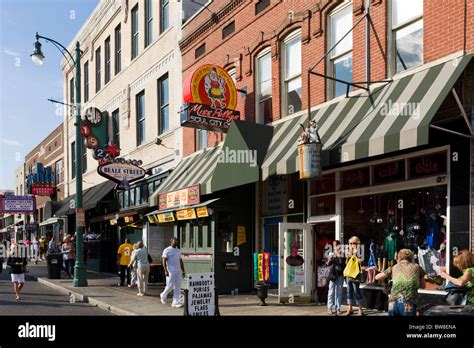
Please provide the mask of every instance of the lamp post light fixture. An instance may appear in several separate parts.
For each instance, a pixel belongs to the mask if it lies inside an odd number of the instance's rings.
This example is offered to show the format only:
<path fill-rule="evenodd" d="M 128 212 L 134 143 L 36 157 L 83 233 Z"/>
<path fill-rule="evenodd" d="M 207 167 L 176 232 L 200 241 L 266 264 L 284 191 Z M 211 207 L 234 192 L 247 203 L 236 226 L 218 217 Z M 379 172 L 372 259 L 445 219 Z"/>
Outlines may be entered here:
<path fill-rule="evenodd" d="M 42 65 L 45 57 L 41 49 L 42 44 L 38 40 L 43 39 L 47 42 L 51 43 L 58 48 L 65 58 L 73 63 L 75 67 L 75 106 L 75 125 L 76 129 L 75 136 L 76 140 L 75 145 L 75 158 L 77 158 L 75 169 L 76 177 L 76 218 L 79 208 L 82 212 L 83 203 L 82 202 L 82 180 L 81 141 L 82 139 L 80 129 L 81 122 L 80 109 L 81 98 L 80 87 L 80 55 L 81 57 L 80 43 L 76 41 L 75 54 L 75 59 L 72 55 L 63 45 L 56 41 L 47 37 L 42 36 L 36 33 L 36 41 L 34 44 L 34 50 L 31 56 L 33 62 L 37 65 Z M 76 260 L 74 270 L 74 274 L 73 287 L 79 287 L 87 286 L 86 270 L 84 265 L 83 256 L 83 227 L 76 224 Z"/>

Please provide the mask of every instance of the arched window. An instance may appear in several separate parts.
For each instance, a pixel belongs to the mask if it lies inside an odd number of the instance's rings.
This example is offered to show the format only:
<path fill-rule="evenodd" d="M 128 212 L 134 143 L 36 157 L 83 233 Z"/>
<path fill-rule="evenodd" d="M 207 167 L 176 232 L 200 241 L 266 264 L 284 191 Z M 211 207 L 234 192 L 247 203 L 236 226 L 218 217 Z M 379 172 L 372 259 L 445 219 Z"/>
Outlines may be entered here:
<path fill-rule="evenodd" d="M 282 43 L 281 57 L 282 57 L 282 108 L 282 117 L 290 115 L 299 111 L 302 109 L 302 65 L 301 42 L 301 30 L 296 30 L 287 36 Z"/>
<path fill-rule="evenodd" d="M 272 70 L 271 49 L 268 47 L 260 52 L 255 59 L 255 80 L 256 102 L 256 122 L 265 124 L 273 121 L 272 112 Z"/>
<path fill-rule="evenodd" d="M 328 50 L 332 49 L 349 31 L 349 33 L 331 52 L 329 56 L 328 72 L 330 76 L 343 81 L 352 82 L 353 78 L 353 69 L 352 58 L 353 42 L 351 29 L 353 25 L 352 16 L 352 4 L 350 1 L 342 4 L 330 13 L 328 27 Z M 345 94 L 347 89 L 347 85 L 342 83 L 336 82 L 332 80 L 328 80 L 328 92 L 329 99 L 340 96 Z"/>

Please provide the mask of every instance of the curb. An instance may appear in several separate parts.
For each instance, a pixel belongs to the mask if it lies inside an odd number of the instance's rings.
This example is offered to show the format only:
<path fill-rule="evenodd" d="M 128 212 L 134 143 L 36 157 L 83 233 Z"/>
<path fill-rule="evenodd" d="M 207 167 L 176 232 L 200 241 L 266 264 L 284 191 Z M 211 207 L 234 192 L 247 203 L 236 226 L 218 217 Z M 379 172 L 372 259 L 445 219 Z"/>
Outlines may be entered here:
<path fill-rule="evenodd" d="M 72 295 L 79 301 L 95 306 L 99 308 L 110 312 L 117 315 L 126 316 L 124 315 L 132 316 L 136 316 L 137 314 L 117 307 L 96 299 L 72 290 L 40 277 L 37 278 L 38 283 L 40 283 L 68 295 Z"/>

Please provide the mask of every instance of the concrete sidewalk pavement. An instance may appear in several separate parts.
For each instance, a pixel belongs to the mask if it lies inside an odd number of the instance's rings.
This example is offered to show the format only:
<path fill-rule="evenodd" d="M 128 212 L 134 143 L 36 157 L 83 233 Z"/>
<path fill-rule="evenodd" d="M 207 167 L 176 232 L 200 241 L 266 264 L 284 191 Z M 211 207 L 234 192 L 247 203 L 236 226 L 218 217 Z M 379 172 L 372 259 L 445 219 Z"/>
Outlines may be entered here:
<path fill-rule="evenodd" d="M 171 297 L 166 305 L 161 304 L 159 295 L 163 290 L 163 284 L 150 284 L 147 292 L 149 296 L 138 297 L 136 288 L 118 287 L 119 277 L 108 273 L 87 272 L 88 282 L 88 287 L 73 287 L 72 279 L 48 279 L 46 267 L 44 264 L 30 265 L 30 272 L 28 276 L 38 280 L 38 282 L 74 297 L 75 301 L 85 302 L 118 315 L 145 315 L 178 316 L 183 315 L 183 308 L 171 308 Z M 262 316 L 303 316 L 320 315 L 327 316 L 327 309 L 326 305 L 308 304 L 278 304 L 276 296 L 269 296 L 266 301 L 269 305 L 265 307 L 258 306 L 259 301 L 256 294 L 243 294 L 238 296 L 224 295 L 219 295 L 219 306 L 220 314 L 226 316 L 245 316 L 249 315 Z M 367 309 L 366 314 L 372 316 L 383 316 L 387 313 Z"/>

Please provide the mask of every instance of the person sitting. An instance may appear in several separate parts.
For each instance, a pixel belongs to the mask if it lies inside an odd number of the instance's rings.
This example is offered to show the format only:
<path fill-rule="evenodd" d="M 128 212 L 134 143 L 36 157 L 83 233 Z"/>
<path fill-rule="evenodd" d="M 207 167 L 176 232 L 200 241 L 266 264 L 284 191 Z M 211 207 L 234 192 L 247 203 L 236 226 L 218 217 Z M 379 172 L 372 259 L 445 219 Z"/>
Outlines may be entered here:
<path fill-rule="evenodd" d="M 445 267 L 440 268 L 440 276 L 445 279 L 449 281 L 453 285 L 457 287 L 465 287 L 464 291 L 456 292 L 457 297 L 452 299 L 453 303 L 450 304 L 474 304 L 474 268 L 472 264 L 472 256 L 468 250 L 463 250 L 454 258 L 453 263 L 456 268 L 457 268 L 463 273 L 461 277 L 455 278 L 449 275 L 446 271 Z M 448 282 L 447 289 L 449 286 Z"/>
<path fill-rule="evenodd" d="M 402 249 L 398 252 L 397 259 L 397 264 L 388 268 L 375 276 L 375 280 L 381 280 L 388 277 L 392 279 L 392 285 L 389 297 L 388 312 L 388 316 L 416 316 L 416 312 L 418 296 L 418 288 L 424 288 L 425 284 L 424 277 L 425 273 L 419 265 L 413 262 L 413 252 L 408 249 Z"/>

